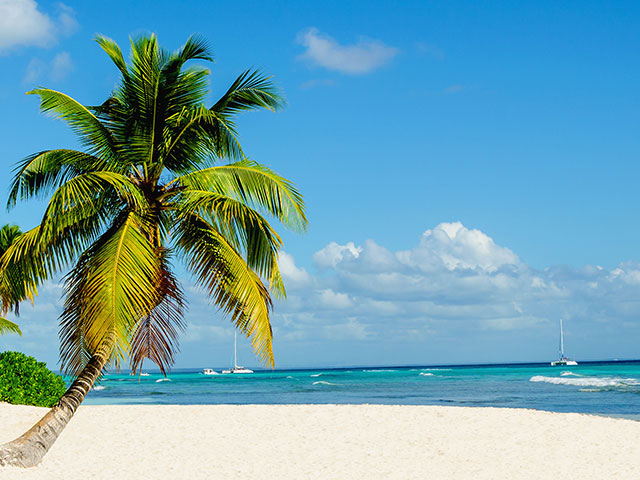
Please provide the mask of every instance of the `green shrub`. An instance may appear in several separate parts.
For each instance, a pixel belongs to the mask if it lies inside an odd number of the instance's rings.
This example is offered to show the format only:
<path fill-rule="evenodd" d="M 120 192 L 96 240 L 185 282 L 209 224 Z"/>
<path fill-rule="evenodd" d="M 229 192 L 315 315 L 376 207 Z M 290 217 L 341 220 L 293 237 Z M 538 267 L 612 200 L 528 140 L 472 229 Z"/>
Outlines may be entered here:
<path fill-rule="evenodd" d="M 39 362 L 34 358 L 19 352 L 2 352 L 0 356 L 0 401 L 8 403 L 51 407 L 55 404 L 66 390 L 65 382 L 61 376 L 55 374 L 49 370 L 44 362 Z"/>

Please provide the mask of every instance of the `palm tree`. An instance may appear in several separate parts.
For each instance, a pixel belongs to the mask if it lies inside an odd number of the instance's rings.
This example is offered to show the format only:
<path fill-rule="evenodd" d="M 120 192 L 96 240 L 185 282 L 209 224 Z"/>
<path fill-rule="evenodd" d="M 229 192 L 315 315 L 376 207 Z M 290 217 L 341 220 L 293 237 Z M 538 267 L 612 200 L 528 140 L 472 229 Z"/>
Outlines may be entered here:
<path fill-rule="evenodd" d="M 15 297 L 15 288 L 10 284 L 20 282 L 13 271 L 9 268 L 0 274 L 0 315 L 4 316 L 9 310 L 13 310 L 15 314 L 19 314 L 19 302 L 24 299 L 19 296 Z M 0 228 L 0 259 L 9 247 L 22 233 L 20 229 L 17 225 L 7 224 Z M 4 318 L 0 317 L 0 335 L 8 333 L 15 333 L 22 335 L 18 325 Z"/>
<path fill-rule="evenodd" d="M 51 150 L 35 153 L 20 163 L 10 190 L 9 205 L 34 196 L 52 195 L 40 225 L 21 236 L 8 250 L 5 261 L 17 263 L 27 274 L 25 290 L 32 291 L 38 284 L 68 265 L 73 265 L 65 280 L 66 299 L 60 319 L 60 356 L 62 369 L 76 379 L 57 404 L 26 434 L 0 448 L 0 464 L 31 466 L 38 463 L 62 430 L 105 367 L 119 368 L 128 358 L 132 371 L 139 371 L 145 358 L 155 362 L 165 375 L 178 349 L 177 338 L 184 327 L 183 314 L 185 302 L 180 284 L 172 272 L 174 260 L 181 260 L 210 298 L 251 341 L 254 351 L 263 363 L 272 367 L 271 293 L 282 298 L 285 293 L 277 262 L 282 240 L 265 218 L 265 214 L 300 232 L 307 227 L 302 196 L 288 180 L 243 156 L 234 119 L 239 112 L 264 108 L 277 111 L 284 102 L 271 80 L 255 70 L 244 71 L 212 107 L 205 107 L 209 71 L 200 66 L 184 67 L 191 60 L 212 61 L 205 42 L 193 36 L 174 54 L 160 48 L 155 36 L 132 39 L 131 61 L 127 64 L 117 43 L 101 35 L 96 40 L 122 74 L 120 82 L 110 97 L 99 106 L 87 107 L 61 92 L 41 88 L 28 93 L 40 95 L 42 111 L 65 120 L 79 137 L 85 151 Z"/>

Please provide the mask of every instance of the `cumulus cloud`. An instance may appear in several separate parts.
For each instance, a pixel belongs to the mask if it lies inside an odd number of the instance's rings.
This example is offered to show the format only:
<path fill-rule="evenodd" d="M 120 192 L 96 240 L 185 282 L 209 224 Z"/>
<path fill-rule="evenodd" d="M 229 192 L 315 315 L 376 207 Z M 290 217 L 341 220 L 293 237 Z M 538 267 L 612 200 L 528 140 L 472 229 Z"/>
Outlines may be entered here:
<path fill-rule="evenodd" d="M 391 342 L 406 338 L 449 338 L 453 335 L 509 335 L 524 346 L 532 332 L 549 331 L 554 336 L 560 316 L 577 331 L 590 331 L 597 338 L 605 325 L 625 325 L 636 332 L 640 329 L 640 304 L 637 300 L 637 288 L 640 283 L 640 264 L 624 263 L 612 270 L 591 266 L 580 268 L 557 266 L 538 271 L 523 263 L 511 249 L 497 244 L 490 236 L 480 230 L 468 228 L 459 222 L 446 222 L 426 230 L 410 250 L 392 251 L 369 239 L 361 245 L 331 242 L 313 256 L 314 263 L 323 273 L 311 276 L 307 291 L 278 306 L 277 311 L 288 319 L 287 329 L 294 329 L 297 341 L 334 332 L 345 318 L 349 318 L 366 332 L 367 342 Z M 553 340 L 548 343 L 552 352 L 555 344 Z"/>
<path fill-rule="evenodd" d="M 298 268 L 295 263 L 294 257 L 283 251 L 279 255 L 279 268 L 284 281 L 288 289 L 294 289 L 307 286 L 311 279 L 310 275 L 302 268 Z"/>
<path fill-rule="evenodd" d="M 0 53 L 8 51 L 14 47 L 23 46 L 49 47 L 55 44 L 60 36 L 67 36 L 73 33 L 77 28 L 77 23 L 72 9 L 64 4 L 58 4 L 58 14 L 51 15 L 41 12 L 35 0 L 0 0 Z"/>
<path fill-rule="evenodd" d="M 520 263 L 518 257 L 508 248 L 497 246 L 491 238 L 479 230 L 469 230 L 459 222 L 452 223 L 441 223 L 432 230 L 428 230 L 424 232 L 417 247 L 410 251 L 399 252 L 398 257 L 408 265 L 414 265 L 424 271 L 431 271 L 435 269 L 444 268 L 448 270 L 480 269 L 490 272 L 494 272 L 503 266 L 510 265 L 516 266 Z"/>
<path fill-rule="evenodd" d="M 354 243 L 350 242 L 345 245 L 340 245 L 335 242 L 332 242 L 313 255 L 313 260 L 316 265 L 322 268 L 335 267 L 336 265 L 344 260 L 353 259 L 357 259 L 362 251 L 362 247 L 356 247 Z"/>
<path fill-rule="evenodd" d="M 341 45 L 333 38 L 315 28 L 310 28 L 298 35 L 297 42 L 306 48 L 305 52 L 297 58 L 308 62 L 313 65 L 342 73 L 356 75 L 369 73 L 390 62 L 400 51 L 396 48 L 386 45 L 380 41 L 361 37 L 357 44 L 347 45 Z"/>

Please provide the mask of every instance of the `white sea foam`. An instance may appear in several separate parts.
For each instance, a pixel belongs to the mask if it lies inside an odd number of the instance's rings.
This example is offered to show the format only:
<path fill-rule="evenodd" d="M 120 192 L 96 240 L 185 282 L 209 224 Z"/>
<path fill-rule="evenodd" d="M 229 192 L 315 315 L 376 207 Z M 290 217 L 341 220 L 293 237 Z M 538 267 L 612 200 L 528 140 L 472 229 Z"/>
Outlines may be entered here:
<path fill-rule="evenodd" d="M 569 371 L 565 371 L 560 374 L 562 376 L 574 376 L 581 377 L 584 375 L 580 375 Z"/>
<path fill-rule="evenodd" d="M 168 378 L 162 378 L 157 380 L 156 379 L 156 383 L 164 382 L 166 381 L 170 382 L 172 380 Z"/>
<path fill-rule="evenodd" d="M 565 385 L 585 387 L 621 387 L 640 386 L 640 381 L 632 378 L 610 377 L 584 377 L 576 378 L 550 377 L 537 375 L 530 378 L 530 382 L 541 382 L 561 385 Z"/>
<path fill-rule="evenodd" d="M 336 385 L 336 384 L 324 381 L 317 381 L 312 383 L 314 384 L 312 385 L 320 385 L 318 384 L 325 385 Z"/>
<path fill-rule="evenodd" d="M 435 374 L 431 373 L 420 372 L 419 375 L 424 376 L 435 376 L 433 375 Z"/>
<path fill-rule="evenodd" d="M 95 386 L 94 385 L 93 390 L 98 391 L 103 390 L 107 387 L 99 385 L 97 386 Z"/>
<path fill-rule="evenodd" d="M 384 369 L 370 369 L 366 370 L 362 370 L 362 372 L 395 372 L 398 370 Z"/>
<path fill-rule="evenodd" d="M 310 377 L 318 377 L 322 375 L 322 373 L 317 373 L 319 374 L 311 374 Z"/>
<path fill-rule="evenodd" d="M 450 371 L 453 369 L 443 368 L 428 368 L 424 369 L 421 369 L 421 371 Z"/>

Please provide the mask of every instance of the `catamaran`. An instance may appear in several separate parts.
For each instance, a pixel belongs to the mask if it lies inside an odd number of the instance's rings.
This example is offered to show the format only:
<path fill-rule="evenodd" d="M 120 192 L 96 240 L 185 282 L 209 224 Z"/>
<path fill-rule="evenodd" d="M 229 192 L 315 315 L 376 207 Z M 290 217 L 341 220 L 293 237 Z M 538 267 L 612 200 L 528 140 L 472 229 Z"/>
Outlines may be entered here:
<path fill-rule="evenodd" d="M 234 367 L 230 369 L 221 371 L 224 374 L 244 374 L 255 373 L 251 370 L 237 365 L 237 332 L 234 332 Z"/>
<path fill-rule="evenodd" d="M 560 356 L 559 360 L 553 361 L 551 362 L 551 366 L 574 366 L 579 365 L 577 361 L 567 358 L 564 353 L 564 347 L 563 330 L 562 319 L 560 319 Z"/>

